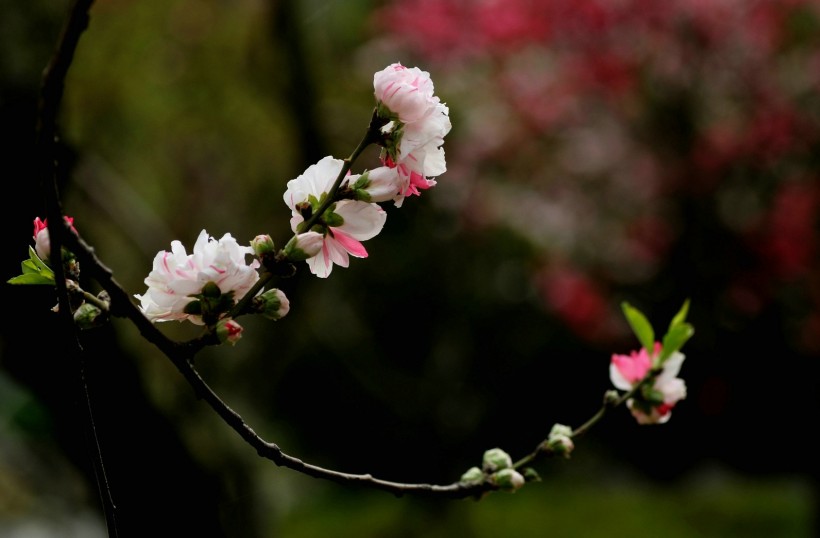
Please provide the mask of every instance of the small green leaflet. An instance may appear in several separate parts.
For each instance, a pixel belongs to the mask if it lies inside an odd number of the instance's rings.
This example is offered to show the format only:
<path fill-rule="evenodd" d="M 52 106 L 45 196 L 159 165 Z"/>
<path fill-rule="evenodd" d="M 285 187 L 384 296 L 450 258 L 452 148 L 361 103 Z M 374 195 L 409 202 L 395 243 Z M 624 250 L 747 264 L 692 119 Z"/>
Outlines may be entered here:
<path fill-rule="evenodd" d="M 664 337 L 662 343 L 662 350 L 657 362 L 661 364 L 675 352 L 679 350 L 683 345 L 694 333 L 694 329 L 689 323 L 681 322 L 671 328 Z"/>
<path fill-rule="evenodd" d="M 658 360 L 660 365 L 675 352 L 679 350 L 689 338 L 693 337 L 694 331 L 694 326 L 684 321 L 688 313 L 689 303 L 689 299 L 687 299 L 672 320 L 666 335 L 663 337 L 662 346 L 662 351 Z"/>
<path fill-rule="evenodd" d="M 10 284 L 39 285 L 55 285 L 55 279 L 53 271 L 39 258 L 33 248 L 29 245 L 29 252 L 30 258 L 22 262 L 21 266 L 23 274 L 6 281 Z"/>
<path fill-rule="evenodd" d="M 671 321 L 667 332 L 662 339 L 662 351 L 656 359 L 656 366 L 660 366 L 675 352 L 679 350 L 694 333 L 694 327 L 685 321 L 689 307 L 689 299 L 687 299 Z M 643 347 L 651 356 L 654 351 L 654 332 L 650 323 L 642 313 L 627 302 L 622 302 L 622 309 L 633 331 Z"/>
<path fill-rule="evenodd" d="M 683 323 L 688 313 L 690 299 L 686 299 L 683 304 L 681 308 L 676 315 L 675 315 L 670 323 L 669 330 L 673 329 L 674 327 Z"/>
<path fill-rule="evenodd" d="M 621 306 L 625 316 L 636 336 L 644 349 L 651 355 L 654 350 L 654 332 L 652 326 L 644 315 L 637 309 L 633 307 L 627 302 L 623 302 Z"/>

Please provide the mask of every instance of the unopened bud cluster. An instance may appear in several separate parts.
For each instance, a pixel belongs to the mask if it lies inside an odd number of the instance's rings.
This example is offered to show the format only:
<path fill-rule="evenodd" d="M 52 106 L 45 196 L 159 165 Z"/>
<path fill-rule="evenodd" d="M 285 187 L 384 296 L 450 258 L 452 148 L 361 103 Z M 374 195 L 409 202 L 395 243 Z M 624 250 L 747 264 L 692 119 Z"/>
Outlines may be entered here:
<path fill-rule="evenodd" d="M 487 481 L 503 491 L 514 492 L 524 485 L 526 481 L 523 475 L 515 469 L 511 457 L 506 452 L 499 448 L 495 448 L 485 451 L 481 468 L 473 467 L 464 473 L 460 479 L 461 483 L 469 485 L 476 485 Z"/>

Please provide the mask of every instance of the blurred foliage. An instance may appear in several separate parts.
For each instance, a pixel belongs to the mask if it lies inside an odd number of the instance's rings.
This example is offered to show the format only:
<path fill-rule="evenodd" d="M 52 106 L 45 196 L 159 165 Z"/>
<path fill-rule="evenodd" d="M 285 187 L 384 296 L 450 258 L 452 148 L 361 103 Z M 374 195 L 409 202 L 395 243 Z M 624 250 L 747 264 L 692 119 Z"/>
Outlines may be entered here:
<path fill-rule="evenodd" d="M 472 26 L 445 17 L 480 12 L 471 2 L 278 1 L 98 0 L 69 74 L 60 124 L 71 174 L 64 191 L 66 213 L 127 291 L 142 294 L 153 256 L 177 238 L 190 248 L 201 228 L 216 236 L 229 232 L 241 242 L 266 232 L 280 245 L 290 237 L 284 184 L 325 154 L 347 157 L 365 131 L 373 104 L 372 73 L 395 61 L 429 70 L 454 123 L 445 145 L 449 168 L 437 187 L 389 212 L 384 232 L 366 245 L 370 256 L 320 281 L 304 269 L 278 284 L 291 298 L 291 314 L 279 322 L 244 318 L 245 337 L 232 349 L 207 349 L 196 358 L 201 374 L 260 435 L 310 463 L 400 481 L 450 483 L 494 445 L 521 456 L 543 439 L 554 422 L 577 425 L 595 412 L 608 385 L 609 354 L 638 347 L 618 309 L 622 299 L 638 305 L 654 323 L 670 319 L 685 297 L 692 297 L 690 320 L 696 329 L 682 372 L 690 391 L 665 427 L 641 428 L 621 409 L 580 441 L 571 462 L 547 462 L 544 482 L 476 503 L 397 499 L 315 482 L 261 460 L 201 403 L 170 364 L 127 324 L 115 319 L 112 332 L 86 334 L 102 430 L 118 431 L 107 440 L 115 496 L 133 486 L 122 475 L 134 457 L 159 466 L 164 452 L 150 441 L 166 425 L 125 413 L 134 395 L 119 386 L 107 362 L 125 364 L 200 468 L 219 479 L 212 503 L 228 536 L 541 536 L 651 536 L 810 536 L 814 523 L 813 443 L 802 432 L 816 405 L 815 317 L 816 217 L 813 204 L 788 222 L 800 200 L 815 200 L 816 156 L 801 145 L 782 162 L 757 161 L 758 153 L 698 153 L 711 168 L 693 168 L 690 152 L 697 142 L 721 144 L 724 125 L 737 137 L 752 130 L 745 111 L 760 111 L 760 129 L 780 125 L 753 105 L 717 90 L 743 87 L 744 78 L 722 78 L 725 57 L 703 57 L 703 79 L 638 79 L 595 78 L 626 73 L 607 63 L 591 79 L 570 68 L 611 41 L 577 40 L 482 49 L 507 34 L 477 34 Z M 10 278 L 25 255 L 32 217 L 43 214 L 30 161 L 14 144 L 35 122 L 32 100 L 68 4 L 39 1 L 0 7 L 0 73 L 6 124 L 4 152 L 17 163 L 7 177 L 22 178 L 27 188 L 7 226 L 19 240 L 7 263 Z M 784 19 L 782 54 L 776 54 L 779 77 L 795 73 L 802 118 L 816 135 L 817 99 L 800 67 L 815 55 L 817 16 L 808 11 Z M 36 444 L 59 461 L 59 447 L 38 440 L 39 429 L 54 429 L 54 445 L 80 430 L 51 424 L 56 404 L 39 392 L 24 407 L 4 405 L 21 394 L 2 387 L 0 409 L 26 448 Z M 44 311 L 26 327 L 11 317 L 4 335 L 4 364 L 22 361 L 12 339 L 40 338 L 53 296 L 25 290 L 33 311 Z M 644 19 L 634 13 L 600 34 L 622 42 L 615 52 L 644 66 L 646 42 L 622 38 Z M 782 252 L 799 246 L 797 280 L 784 279 L 772 251 L 749 252 L 748 238 Z M 783 169 L 800 171 L 808 194 L 779 194 Z M 156 487 L 206 490 L 181 470 Z M 92 485 L 65 501 L 96 508 Z M 198 334 L 190 325 L 162 324 L 172 338 Z M 738 472 L 714 479 L 697 474 L 712 465 Z M 373 147 L 353 168 L 357 172 L 376 163 Z M 26 510 L 11 502 L 0 523 Z M 580 2 L 578 15 L 602 3 Z M 401 17 L 400 8 L 419 17 L 411 23 Z M 0 485 L 15 475 L 4 465 Z M 76 483 L 68 470 L 60 484 Z"/>

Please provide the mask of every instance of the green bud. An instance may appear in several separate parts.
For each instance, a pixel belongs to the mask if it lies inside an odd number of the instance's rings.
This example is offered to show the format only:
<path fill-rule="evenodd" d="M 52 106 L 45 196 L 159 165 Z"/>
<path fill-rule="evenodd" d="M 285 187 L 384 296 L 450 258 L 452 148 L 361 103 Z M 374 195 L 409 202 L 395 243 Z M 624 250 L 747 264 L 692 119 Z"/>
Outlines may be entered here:
<path fill-rule="evenodd" d="M 80 329 L 88 329 L 99 326 L 104 319 L 102 312 L 98 307 L 90 303 L 83 303 L 74 311 L 74 321 Z"/>
<path fill-rule="evenodd" d="M 283 292 L 277 288 L 272 288 L 253 299 L 252 304 L 253 309 L 264 316 L 275 321 L 285 316 L 289 311 L 289 301 Z"/>
<path fill-rule="evenodd" d="M 523 475 L 527 483 L 528 482 L 534 482 L 541 481 L 541 477 L 536 470 L 530 467 L 526 467 L 524 471 Z"/>
<path fill-rule="evenodd" d="M 275 250 L 275 245 L 270 235 L 264 234 L 258 235 L 251 241 L 251 246 L 256 256 L 260 258 L 264 257 L 264 256 L 273 254 Z"/>
<path fill-rule="evenodd" d="M 571 453 L 574 448 L 574 444 L 572 440 L 572 429 L 571 427 L 559 424 L 555 424 L 552 428 L 548 437 L 547 444 L 548 449 L 554 453 L 569 458 Z"/>
<path fill-rule="evenodd" d="M 460 482 L 468 484 L 477 484 L 482 483 L 485 477 L 484 472 L 480 468 L 476 467 L 471 467 L 460 477 Z"/>
<path fill-rule="evenodd" d="M 608 406 L 614 405 L 620 400 L 620 396 L 617 390 L 606 390 L 604 397 L 604 404 Z"/>
<path fill-rule="evenodd" d="M 494 448 L 488 450 L 484 453 L 482 466 L 484 471 L 491 472 L 512 467 L 512 461 L 510 456 L 500 448 Z"/>
<path fill-rule="evenodd" d="M 491 477 L 492 482 L 504 491 L 513 492 L 523 486 L 526 481 L 524 477 L 517 471 L 511 468 L 505 468 L 494 473 Z"/>

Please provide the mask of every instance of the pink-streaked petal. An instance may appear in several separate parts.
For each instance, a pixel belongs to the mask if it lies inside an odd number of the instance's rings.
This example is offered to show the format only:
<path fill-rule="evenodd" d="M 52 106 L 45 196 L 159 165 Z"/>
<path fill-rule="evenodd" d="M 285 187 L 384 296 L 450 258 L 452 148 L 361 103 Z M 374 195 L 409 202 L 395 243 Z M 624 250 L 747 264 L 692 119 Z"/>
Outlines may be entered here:
<path fill-rule="evenodd" d="M 359 258 L 365 258 L 369 255 L 362 243 L 353 238 L 338 228 L 331 228 L 333 235 L 333 239 L 350 254 Z"/>

